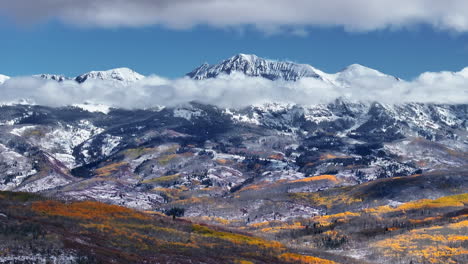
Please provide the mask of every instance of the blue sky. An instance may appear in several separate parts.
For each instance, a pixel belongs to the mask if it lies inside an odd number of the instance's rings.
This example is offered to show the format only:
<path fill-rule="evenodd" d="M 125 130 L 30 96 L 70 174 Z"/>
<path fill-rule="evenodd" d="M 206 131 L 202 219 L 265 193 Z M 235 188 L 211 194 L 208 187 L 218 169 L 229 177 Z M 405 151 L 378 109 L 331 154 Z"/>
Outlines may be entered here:
<path fill-rule="evenodd" d="M 426 71 L 458 71 L 468 65 L 468 35 L 464 29 L 436 27 L 429 22 L 396 27 L 390 22 L 382 26 L 373 20 L 356 23 L 356 18 L 351 18 L 338 25 L 329 25 L 325 22 L 306 22 L 299 29 L 308 33 L 300 36 L 289 31 L 272 32 L 260 26 L 253 20 L 249 26 L 238 22 L 211 20 L 204 23 L 175 24 L 171 21 L 157 23 L 153 22 L 127 21 L 125 16 L 115 21 L 95 21 L 94 16 L 89 19 L 91 24 L 84 25 L 59 18 L 52 18 L 31 22 L 20 21 L 24 17 L 16 13 L 17 19 L 0 15 L 0 53 L 0 73 L 11 76 L 26 75 L 41 73 L 57 73 L 72 76 L 92 70 L 103 70 L 118 67 L 129 67 L 143 74 L 155 74 L 176 79 L 204 62 L 215 63 L 238 53 L 252 53 L 262 57 L 281 60 L 285 59 L 310 64 L 327 72 L 335 72 L 352 63 L 358 63 L 408 80 Z M 376 27 L 367 29 L 366 23 L 374 23 Z M 286 22 L 278 24 L 279 28 L 290 23 Z M 125 23 L 137 23 L 141 24 L 127 26 Z M 350 25 L 359 30 L 349 30 Z M 116 26 L 108 25 L 116 22 Z"/>

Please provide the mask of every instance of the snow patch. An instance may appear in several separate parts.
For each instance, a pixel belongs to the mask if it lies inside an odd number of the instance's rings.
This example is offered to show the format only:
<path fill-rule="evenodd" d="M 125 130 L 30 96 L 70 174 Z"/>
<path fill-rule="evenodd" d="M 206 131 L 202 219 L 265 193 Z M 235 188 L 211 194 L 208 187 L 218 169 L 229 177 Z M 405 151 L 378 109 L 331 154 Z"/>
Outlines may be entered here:
<path fill-rule="evenodd" d="M 22 126 L 24 127 L 14 128 L 10 131 L 10 135 L 11 134 L 18 136 L 23 136 L 26 131 L 31 130 L 36 128 L 36 126 Z"/>
<path fill-rule="evenodd" d="M 111 107 L 106 105 L 101 104 L 97 104 L 86 103 L 82 104 L 73 104 L 72 106 L 89 112 L 96 113 L 100 113 L 107 114 L 111 111 Z"/>
<path fill-rule="evenodd" d="M 29 183 L 17 189 L 20 191 L 29 192 L 38 192 L 58 187 L 66 185 L 72 183 L 72 181 L 61 176 L 56 174 L 52 174 Z"/>
<path fill-rule="evenodd" d="M 107 80 L 119 82 L 125 84 L 130 84 L 141 80 L 146 77 L 128 68 L 118 68 L 105 71 L 92 71 L 81 75 L 76 77 L 75 80 L 79 83 L 83 83 L 89 80 Z"/>
<path fill-rule="evenodd" d="M 177 108 L 178 109 L 174 109 L 174 117 L 184 118 L 185 119 L 189 121 L 191 121 L 193 117 L 199 117 L 203 116 L 203 112 L 200 110 L 193 110 L 189 109 Z"/>
<path fill-rule="evenodd" d="M 115 148 L 119 145 L 122 138 L 123 137 L 115 136 L 109 134 L 104 138 L 103 143 L 101 149 L 101 151 L 102 155 L 107 156 L 109 156 Z"/>

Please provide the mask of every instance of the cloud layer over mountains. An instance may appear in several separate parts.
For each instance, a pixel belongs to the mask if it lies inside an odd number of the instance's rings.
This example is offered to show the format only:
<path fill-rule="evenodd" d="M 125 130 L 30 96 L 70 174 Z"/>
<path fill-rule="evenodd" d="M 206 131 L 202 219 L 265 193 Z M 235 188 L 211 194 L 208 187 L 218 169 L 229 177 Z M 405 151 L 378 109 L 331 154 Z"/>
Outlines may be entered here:
<path fill-rule="evenodd" d="M 1 0 L 0 11 L 22 22 L 33 22 L 51 19 L 58 19 L 66 23 L 77 25 L 104 27 L 137 27 L 151 25 L 163 25 L 170 28 L 184 29 L 199 25 L 209 25 L 215 27 L 233 27 L 250 25 L 267 32 L 280 32 L 286 30 L 299 32 L 308 26 L 341 26 L 350 31 L 369 31 L 387 28 L 397 28 L 411 26 L 418 24 L 427 24 L 439 29 L 463 32 L 468 31 L 468 0 L 354 0 L 350 1 L 334 0 L 323 1 L 319 0 L 213 0 L 101 0 L 17 0 L 13 1 Z"/>
<path fill-rule="evenodd" d="M 145 108 L 160 105 L 172 105 L 195 101 L 226 107 L 240 107 L 268 102 L 276 102 L 306 104 L 326 103 L 339 97 L 343 97 L 355 101 L 376 101 L 387 103 L 420 102 L 446 103 L 457 104 L 468 103 L 468 67 L 459 72 L 424 73 L 412 81 L 399 81 L 394 78 L 370 76 L 353 79 L 349 84 L 339 86 L 313 78 L 303 78 L 296 82 L 274 81 L 258 77 L 247 77 L 241 74 L 225 75 L 214 79 L 194 80 L 187 78 L 182 78 L 171 80 L 155 76 L 151 76 L 127 85 L 114 80 L 89 80 L 81 85 L 71 80 L 61 82 L 40 79 L 36 77 L 16 77 L 8 80 L 0 86 L 1 102 L 6 103 L 17 102 L 25 98 L 39 105 L 60 106 L 89 102 L 127 108 Z"/>

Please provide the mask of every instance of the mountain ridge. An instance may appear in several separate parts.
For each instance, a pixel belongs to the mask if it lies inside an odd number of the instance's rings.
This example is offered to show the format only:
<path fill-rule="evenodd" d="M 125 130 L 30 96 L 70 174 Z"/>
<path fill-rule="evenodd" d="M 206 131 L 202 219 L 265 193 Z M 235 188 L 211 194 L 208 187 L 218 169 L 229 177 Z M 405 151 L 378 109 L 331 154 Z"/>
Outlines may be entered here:
<path fill-rule="evenodd" d="M 251 54 L 245 54 L 241 53 L 224 60 L 217 64 L 212 65 L 205 63 L 185 75 L 193 80 L 201 80 L 215 78 L 222 75 L 230 75 L 234 73 L 240 73 L 250 77 L 262 77 L 273 81 L 278 80 L 293 81 L 297 81 L 303 78 L 315 78 L 330 83 L 337 84 L 337 80 L 348 78 L 358 78 L 371 76 L 376 77 L 392 77 L 399 80 L 399 78 L 388 75 L 374 69 L 358 64 L 352 64 L 344 68 L 343 70 L 336 73 L 326 73 L 309 64 L 302 64 L 289 61 L 270 60 Z M 353 80 L 346 80 L 350 82 Z"/>
<path fill-rule="evenodd" d="M 146 78 L 147 77 L 129 68 L 125 67 L 122 67 L 105 70 L 95 70 L 80 74 L 75 77 L 70 77 L 60 74 L 39 74 L 33 75 L 30 77 L 60 82 L 69 81 L 74 81 L 80 84 L 84 83 L 88 80 L 114 81 L 130 84 Z M 2 82 L 2 78 L 0 75 L 0 85 Z"/>
<path fill-rule="evenodd" d="M 240 53 L 215 64 L 203 63 L 184 76 L 196 80 L 201 80 L 217 78 L 223 75 L 240 74 L 250 77 L 259 77 L 274 81 L 280 80 L 289 81 L 298 81 L 303 78 L 312 78 L 336 85 L 340 85 L 340 83 L 351 83 L 356 79 L 372 76 L 375 77 L 390 77 L 400 81 L 398 77 L 391 76 L 374 69 L 358 64 L 352 64 L 335 73 L 327 73 L 309 64 L 298 63 L 286 60 L 275 60 L 263 58 L 253 54 L 248 54 Z M 58 74 L 41 74 L 33 75 L 33 77 L 61 82 L 71 80 L 73 80 L 81 84 L 89 80 L 109 80 L 129 84 L 139 81 L 147 77 L 129 68 L 123 67 L 104 70 L 95 70 L 72 77 Z M 0 84 L 7 80 L 8 76 L 0 75 Z"/>

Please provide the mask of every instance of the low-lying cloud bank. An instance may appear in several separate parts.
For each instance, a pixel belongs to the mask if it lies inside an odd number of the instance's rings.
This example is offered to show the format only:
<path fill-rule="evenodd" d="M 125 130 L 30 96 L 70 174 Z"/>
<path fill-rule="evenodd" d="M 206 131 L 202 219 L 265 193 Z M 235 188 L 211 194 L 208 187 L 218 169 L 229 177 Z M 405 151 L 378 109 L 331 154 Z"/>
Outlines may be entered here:
<path fill-rule="evenodd" d="M 468 31 L 468 1 L 463 0 L 308 0 L 166 0 L 30 0 L 2 0 L 0 7 L 0 12 L 13 17 L 20 22 L 27 23 L 51 19 L 57 19 L 69 24 L 96 27 L 139 27 L 151 25 L 161 25 L 176 29 L 184 29 L 193 27 L 197 25 L 207 25 L 215 27 L 231 27 L 252 25 L 261 30 L 271 33 L 286 31 L 297 32 L 301 35 L 308 26 L 340 26 L 351 31 L 369 31 L 387 28 L 395 28 L 408 27 L 419 24 L 428 24 L 438 29 L 462 32 Z"/>
<path fill-rule="evenodd" d="M 29 77 L 20 77 L 12 78 L 0 86 L 1 103 L 10 103 L 25 99 L 41 105 L 54 106 L 62 106 L 89 102 L 117 107 L 132 108 L 147 108 L 157 106 L 170 106 L 194 101 L 226 107 L 241 107 L 269 102 L 293 103 L 307 105 L 329 102 L 339 97 L 343 97 L 353 101 L 376 101 L 384 103 L 399 103 L 410 102 L 433 103 L 464 104 L 468 103 L 468 67 L 459 72 L 424 73 L 412 81 L 399 81 L 394 78 L 385 77 L 359 77 L 344 85 L 339 85 L 310 78 L 305 78 L 296 82 L 272 81 L 262 78 L 255 78 L 239 75 L 223 76 L 219 78 L 197 81 L 187 78 L 171 80 L 155 76 L 151 76 L 127 86 L 115 81 L 89 80 L 83 84 L 79 84 L 73 81 L 58 82 Z"/>

